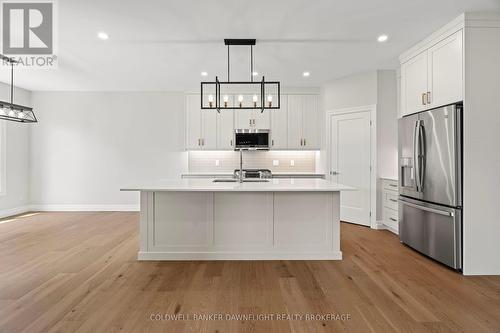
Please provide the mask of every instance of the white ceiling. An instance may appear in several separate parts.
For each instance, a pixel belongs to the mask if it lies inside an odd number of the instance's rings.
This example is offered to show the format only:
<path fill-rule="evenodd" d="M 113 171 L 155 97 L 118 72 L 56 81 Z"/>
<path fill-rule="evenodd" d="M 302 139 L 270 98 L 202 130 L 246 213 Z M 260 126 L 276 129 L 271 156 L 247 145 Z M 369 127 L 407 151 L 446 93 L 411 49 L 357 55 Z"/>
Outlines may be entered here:
<path fill-rule="evenodd" d="M 151 0 L 145 1 L 131 0 L 58 0 L 59 30 L 59 65 L 57 70 L 18 70 L 15 74 L 16 85 L 32 90 L 194 90 L 199 88 L 200 72 L 207 71 L 210 75 L 204 80 L 213 80 L 216 74 L 226 79 L 226 49 L 223 43 L 223 38 L 256 38 L 255 57 L 255 69 L 270 79 L 280 80 L 284 86 L 319 86 L 326 81 L 365 70 L 397 68 L 397 55 L 464 11 L 500 11 L 500 0 L 303 0 L 183 0 L 171 1 Z M 232 79 L 245 79 L 249 77 L 249 49 L 236 46 L 231 52 L 232 64 Z M 389 41 L 382 44 L 376 42 L 377 36 L 383 33 L 389 35 Z M 97 31 L 105 31 L 111 38 L 106 41 L 98 40 Z M 9 82 L 8 70 L 0 69 L 0 81 Z M 302 71 L 311 71 L 310 78 L 302 78 Z"/>

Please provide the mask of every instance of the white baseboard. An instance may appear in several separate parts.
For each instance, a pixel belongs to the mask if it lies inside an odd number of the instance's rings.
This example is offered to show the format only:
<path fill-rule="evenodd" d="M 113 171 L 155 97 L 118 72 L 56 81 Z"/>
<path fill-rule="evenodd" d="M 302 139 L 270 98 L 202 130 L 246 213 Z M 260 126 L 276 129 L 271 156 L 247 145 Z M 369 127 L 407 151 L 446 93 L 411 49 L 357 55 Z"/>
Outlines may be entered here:
<path fill-rule="evenodd" d="M 0 218 L 3 218 L 21 214 L 25 213 L 31 210 L 29 206 L 22 206 L 20 207 L 12 208 L 10 209 L 0 210 Z"/>
<path fill-rule="evenodd" d="M 79 205 L 57 204 L 39 204 L 37 205 L 32 205 L 29 207 L 31 211 L 140 211 L 140 205 L 138 204 L 122 205 L 124 204 L 110 205 L 101 205 L 97 204 L 89 205 Z"/>
<path fill-rule="evenodd" d="M 146 252 L 140 251 L 138 254 L 138 260 L 146 261 L 169 260 L 252 260 L 342 260 L 342 252 L 340 251 L 312 253 L 290 253 L 268 252 L 258 252 L 254 253 L 250 252 Z"/>

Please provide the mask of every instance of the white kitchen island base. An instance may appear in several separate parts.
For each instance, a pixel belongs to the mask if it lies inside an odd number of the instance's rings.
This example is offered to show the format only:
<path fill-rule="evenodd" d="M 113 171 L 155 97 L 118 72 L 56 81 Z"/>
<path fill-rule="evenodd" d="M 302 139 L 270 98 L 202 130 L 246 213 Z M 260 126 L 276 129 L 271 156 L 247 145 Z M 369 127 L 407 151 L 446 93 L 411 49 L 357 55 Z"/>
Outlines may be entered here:
<path fill-rule="evenodd" d="M 211 179 L 184 179 L 155 182 L 151 184 L 126 188 L 122 191 L 141 191 L 140 244 L 139 260 L 339 260 L 343 258 L 340 249 L 340 192 L 353 189 L 349 187 L 321 179 L 275 179 L 256 182 L 215 182 Z"/>
<path fill-rule="evenodd" d="M 163 192 L 141 191 L 140 250 L 138 258 L 142 260 L 277 260 L 281 259 L 316 260 L 338 260 L 342 258 L 339 241 L 339 192 Z"/>

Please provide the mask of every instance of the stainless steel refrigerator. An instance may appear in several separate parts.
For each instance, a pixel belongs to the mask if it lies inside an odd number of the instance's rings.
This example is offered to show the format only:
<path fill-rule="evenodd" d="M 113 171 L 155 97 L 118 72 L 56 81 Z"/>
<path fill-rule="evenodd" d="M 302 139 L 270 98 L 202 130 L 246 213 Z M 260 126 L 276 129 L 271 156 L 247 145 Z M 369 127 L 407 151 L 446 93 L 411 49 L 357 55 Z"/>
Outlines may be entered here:
<path fill-rule="evenodd" d="M 462 269 L 462 106 L 457 104 L 426 111 L 406 116 L 399 120 L 399 234 L 401 242 L 430 257 L 457 270 Z"/>

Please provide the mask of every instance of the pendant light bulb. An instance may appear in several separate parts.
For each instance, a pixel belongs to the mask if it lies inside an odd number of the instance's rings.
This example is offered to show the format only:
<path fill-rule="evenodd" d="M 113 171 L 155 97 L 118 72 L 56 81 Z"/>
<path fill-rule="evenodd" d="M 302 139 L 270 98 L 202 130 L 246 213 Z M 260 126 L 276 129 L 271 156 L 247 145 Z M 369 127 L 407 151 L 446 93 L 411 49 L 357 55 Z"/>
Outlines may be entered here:
<path fill-rule="evenodd" d="M 6 113 L 4 108 L 0 108 L 0 115 L 5 115 Z"/>
<path fill-rule="evenodd" d="M 15 113 L 14 110 L 11 109 L 8 114 L 10 117 L 15 117 Z"/>
<path fill-rule="evenodd" d="M 254 106 L 255 108 L 257 105 L 258 98 L 256 94 L 254 94 L 252 98 Z"/>
<path fill-rule="evenodd" d="M 228 95 L 224 95 L 223 98 L 224 103 L 224 107 L 227 108 L 228 100 L 229 102 L 229 97 Z"/>
<path fill-rule="evenodd" d="M 208 97 L 209 107 L 211 108 L 213 107 L 214 97 L 213 95 L 209 95 Z"/>
<path fill-rule="evenodd" d="M 238 97 L 239 107 L 241 108 L 242 107 L 243 97 L 244 96 L 240 95 Z"/>
<path fill-rule="evenodd" d="M 23 113 L 22 111 L 18 113 L 18 118 L 20 119 L 24 119 L 25 116 L 24 111 Z"/>
<path fill-rule="evenodd" d="M 267 98 L 268 104 L 270 108 L 272 106 L 272 102 L 273 98 L 272 95 L 268 95 Z"/>

